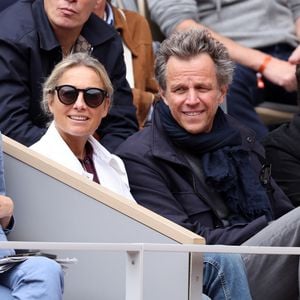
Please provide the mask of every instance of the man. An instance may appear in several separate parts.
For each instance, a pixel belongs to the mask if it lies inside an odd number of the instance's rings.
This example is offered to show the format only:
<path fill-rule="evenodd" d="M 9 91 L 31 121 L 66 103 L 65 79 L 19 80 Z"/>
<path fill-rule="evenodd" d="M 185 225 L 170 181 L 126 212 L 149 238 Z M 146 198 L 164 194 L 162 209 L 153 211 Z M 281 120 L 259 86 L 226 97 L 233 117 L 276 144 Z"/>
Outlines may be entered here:
<path fill-rule="evenodd" d="M 28 146 L 37 141 L 45 133 L 47 120 L 40 107 L 42 83 L 52 70 L 55 64 L 59 62 L 62 58 L 72 52 L 87 51 L 103 63 L 112 81 L 115 90 L 113 105 L 109 114 L 97 131 L 103 145 L 112 152 L 121 142 L 138 129 L 135 111 L 132 101 L 132 94 L 126 79 L 126 70 L 123 58 L 123 53 L 121 40 L 116 31 L 92 13 L 97 0 L 79 0 L 75 1 L 61 0 L 20 0 L 1 13 L 0 22 L 0 130 L 5 134 Z"/>
<path fill-rule="evenodd" d="M 225 47 L 213 38 L 207 31 L 191 30 L 173 34 L 163 42 L 156 58 L 155 72 L 163 101 L 159 101 L 154 108 L 152 124 L 126 140 L 120 147 L 117 152 L 125 162 L 132 194 L 138 203 L 191 230 L 205 238 L 208 244 L 287 246 L 300 246 L 300 209 L 295 209 L 270 176 L 268 166 L 262 167 L 261 163 L 264 159 L 263 147 L 255 141 L 255 133 L 224 113 L 219 107 L 225 96 L 233 74 L 233 64 Z M 294 256 L 243 255 L 253 299 L 297 299 L 299 291 L 298 280 L 299 258 Z"/>
<path fill-rule="evenodd" d="M 137 109 L 137 117 L 140 128 L 142 128 L 149 117 L 151 113 L 152 105 L 155 95 L 158 91 L 158 87 L 154 77 L 154 56 L 152 48 L 152 38 L 150 29 L 147 20 L 142 16 L 136 12 L 128 10 L 123 10 L 112 5 L 110 1 L 102 0 L 98 0 L 98 4 L 93 12 L 103 19 L 109 24 L 115 27 L 115 28 L 119 33 L 123 41 L 124 55 L 126 65 L 127 73 L 126 77 L 131 88 L 132 88 L 134 105 Z"/>
<path fill-rule="evenodd" d="M 27 260 L 0 274 L 0 286 L 5 286 L 10 290 L 12 299 L 33 300 L 31 299 L 50 300 L 62 300 L 64 282 L 62 269 L 58 263 L 45 257 L 30 257 Z M 1 132 L 0 135 L 0 242 L 7 241 L 6 235 L 12 228 L 14 223 L 13 216 L 13 202 L 11 198 L 5 195 L 5 188 L 2 149 Z M 10 255 L 14 255 L 15 251 L 12 249 L 0 249 L 0 258 Z M 8 299 L 3 290 L 0 288 L 0 295 L 1 299 Z"/>
<path fill-rule="evenodd" d="M 268 133 L 267 129 L 253 108 L 263 101 L 287 103 L 297 105 L 296 92 L 295 65 L 300 62 L 300 49 L 299 45 L 300 27 L 300 6 L 298 0 L 283 1 L 279 0 L 265 0 L 262 5 L 261 0 L 229 0 L 225 1 L 219 0 L 185 0 L 181 1 L 171 0 L 148 0 L 149 9 L 151 13 L 151 18 L 158 24 L 165 35 L 169 35 L 173 30 L 182 30 L 193 27 L 200 28 L 207 28 L 217 40 L 221 41 L 227 48 L 232 59 L 238 63 L 235 73 L 234 79 L 227 96 L 228 113 L 249 127 L 255 130 L 260 140 Z"/>

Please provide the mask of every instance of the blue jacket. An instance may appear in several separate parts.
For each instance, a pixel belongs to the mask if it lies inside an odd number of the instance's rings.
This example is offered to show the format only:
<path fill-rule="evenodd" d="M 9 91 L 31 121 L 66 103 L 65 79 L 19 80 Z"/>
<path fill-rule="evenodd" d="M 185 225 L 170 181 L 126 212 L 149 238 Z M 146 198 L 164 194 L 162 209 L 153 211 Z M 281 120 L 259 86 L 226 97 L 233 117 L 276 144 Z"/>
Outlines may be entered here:
<path fill-rule="evenodd" d="M 138 203 L 204 237 L 208 244 L 241 244 L 268 224 L 264 215 L 248 223 L 235 224 L 224 227 L 214 210 L 210 205 L 209 197 L 203 188 L 203 184 L 192 171 L 188 163 L 179 150 L 172 143 L 162 128 L 158 111 L 154 109 L 153 124 L 130 137 L 117 149 L 117 153 L 124 161 L 128 175 L 132 194 Z M 255 141 L 255 136 L 254 132 L 246 128 L 228 116 L 229 122 L 240 130 L 243 142 L 242 147 L 250 152 L 253 167 L 259 176 L 261 169 L 261 158 L 264 154 L 263 147 Z M 293 208 L 289 200 L 272 179 L 271 181 L 274 191 L 272 205 L 274 217 L 278 218 Z"/>
<path fill-rule="evenodd" d="M 0 14 L 0 129 L 3 133 L 28 146 L 36 142 L 45 133 L 47 120 L 41 109 L 40 104 L 42 93 L 42 84 L 53 68 L 62 58 L 61 49 L 45 13 L 42 0 L 20 0 Z M 138 129 L 134 106 L 133 106 L 131 90 L 126 80 L 126 70 L 123 58 L 123 51 L 121 39 L 116 31 L 99 18 L 92 14 L 84 26 L 81 33 L 93 47 L 92 53 L 105 67 L 112 81 L 114 88 L 114 94 L 113 105 L 108 116 L 103 120 L 98 132 L 101 138 L 101 143 L 107 148 L 112 151 L 124 140 Z"/>

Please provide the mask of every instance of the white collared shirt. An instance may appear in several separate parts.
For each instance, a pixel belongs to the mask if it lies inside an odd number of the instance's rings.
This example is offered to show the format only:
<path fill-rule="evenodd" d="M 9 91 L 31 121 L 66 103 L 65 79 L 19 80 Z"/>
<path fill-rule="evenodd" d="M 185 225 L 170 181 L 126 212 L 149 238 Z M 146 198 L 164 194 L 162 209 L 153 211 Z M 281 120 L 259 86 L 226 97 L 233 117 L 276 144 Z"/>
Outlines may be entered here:
<path fill-rule="evenodd" d="M 105 148 L 91 135 L 88 140 L 93 149 L 93 160 L 99 180 L 101 185 L 129 199 L 134 201 L 132 194 L 131 196 L 126 170 L 123 161 L 117 156 L 111 153 Z M 52 122 L 44 136 L 37 142 L 30 147 L 30 148 L 39 153 L 84 176 L 92 180 L 92 176 L 84 170 L 80 162 L 60 135 L 55 126 L 55 122 Z"/>

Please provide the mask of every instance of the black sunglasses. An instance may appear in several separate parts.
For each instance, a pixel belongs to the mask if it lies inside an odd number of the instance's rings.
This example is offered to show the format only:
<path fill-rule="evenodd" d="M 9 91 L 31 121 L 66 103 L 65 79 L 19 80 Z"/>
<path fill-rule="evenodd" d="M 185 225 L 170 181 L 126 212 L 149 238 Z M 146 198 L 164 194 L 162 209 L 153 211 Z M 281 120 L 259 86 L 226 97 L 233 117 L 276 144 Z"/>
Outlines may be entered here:
<path fill-rule="evenodd" d="M 79 93 L 79 92 L 83 92 L 83 98 L 85 102 L 89 107 L 94 108 L 100 106 L 103 102 L 106 97 L 108 97 L 108 93 L 104 90 L 99 88 L 93 88 L 79 89 L 71 85 L 62 85 L 60 86 L 56 86 L 55 89 L 57 92 L 58 98 L 62 103 L 66 105 L 70 105 L 74 104 L 77 100 Z"/>

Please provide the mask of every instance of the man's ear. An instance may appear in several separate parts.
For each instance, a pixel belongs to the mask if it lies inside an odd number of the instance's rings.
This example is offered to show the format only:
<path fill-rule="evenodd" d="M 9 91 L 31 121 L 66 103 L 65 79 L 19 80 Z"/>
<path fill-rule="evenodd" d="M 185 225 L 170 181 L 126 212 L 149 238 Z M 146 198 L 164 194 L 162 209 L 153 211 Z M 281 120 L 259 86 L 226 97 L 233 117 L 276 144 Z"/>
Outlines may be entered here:
<path fill-rule="evenodd" d="M 220 95 L 219 93 L 218 103 L 221 104 L 223 103 L 227 94 L 228 88 L 228 86 L 227 85 L 223 85 L 220 89 Z"/>
<path fill-rule="evenodd" d="M 168 102 L 166 98 L 165 93 L 166 93 L 164 89 L 163 91 L 163 89 L 159 87 L 159 93 L 165 104 L 168 105 Z"/>

